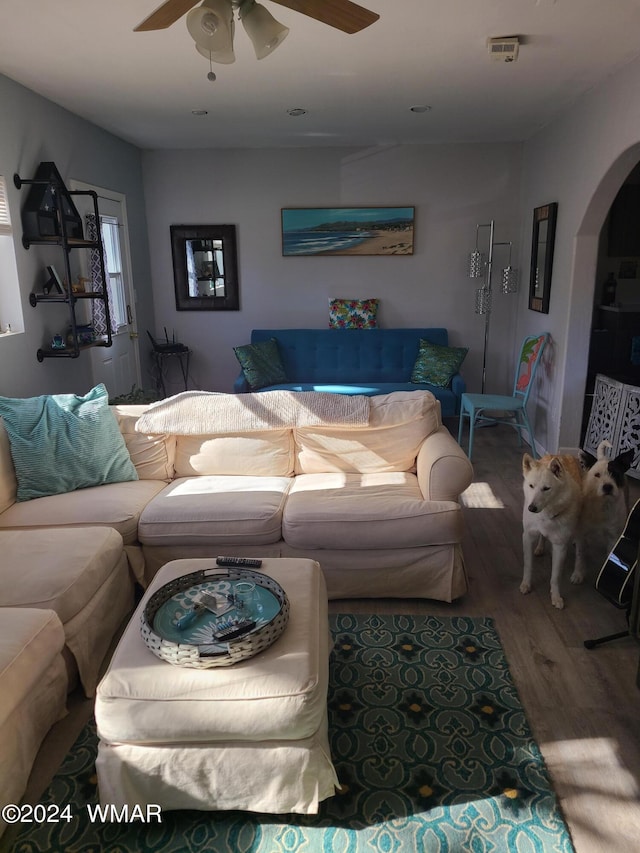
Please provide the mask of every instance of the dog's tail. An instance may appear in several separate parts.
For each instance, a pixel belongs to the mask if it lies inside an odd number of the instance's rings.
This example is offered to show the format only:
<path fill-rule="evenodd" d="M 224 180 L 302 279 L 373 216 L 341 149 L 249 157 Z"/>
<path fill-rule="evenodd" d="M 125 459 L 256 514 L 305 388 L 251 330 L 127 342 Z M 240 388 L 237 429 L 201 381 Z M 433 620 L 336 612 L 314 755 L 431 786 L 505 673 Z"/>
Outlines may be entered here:
<path fill-rule="evenodd" d="M 609 454 L 607 451 L 607 447 L 610 451 L 613 446 L 609 441 L 605 439 L 600 442 L 597 449 L 597 460 L 608 458 Z"/>

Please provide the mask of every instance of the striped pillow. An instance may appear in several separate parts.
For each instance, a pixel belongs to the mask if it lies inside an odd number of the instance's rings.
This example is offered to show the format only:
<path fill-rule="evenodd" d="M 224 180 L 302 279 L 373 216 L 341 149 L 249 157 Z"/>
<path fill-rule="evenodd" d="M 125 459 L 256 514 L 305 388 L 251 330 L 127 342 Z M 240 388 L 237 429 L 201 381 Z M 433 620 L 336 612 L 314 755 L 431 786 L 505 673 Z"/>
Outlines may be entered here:
<path fill-rule="evenodd" d="M 100 384 L 82 397 L 71 394 L 41 396 L 21 399 L 0 397 L 0 415 L 3 419 L 8 436 L 18 484 L 16 500 L 23 501 L 45 496 L 64 493 L 92 486 L 139 479 L 129 454 L 115 416 L 108 403 L 108 394 L 104 385 Z"/>

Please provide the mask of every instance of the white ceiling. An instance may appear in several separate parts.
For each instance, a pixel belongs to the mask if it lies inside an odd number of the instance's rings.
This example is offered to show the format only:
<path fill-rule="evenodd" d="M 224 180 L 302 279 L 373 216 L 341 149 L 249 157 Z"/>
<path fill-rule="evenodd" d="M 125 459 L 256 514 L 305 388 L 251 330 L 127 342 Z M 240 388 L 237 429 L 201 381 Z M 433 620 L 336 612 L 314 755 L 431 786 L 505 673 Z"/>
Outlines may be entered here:
<path fill-rule="evenodd" d="M 267 0 L 262 1 L 277 20 L 291 28 L 289 35 L 272 55 L 258 62 L 242 25 L 236 26 L 234 65 L 214 65 L 217 81 L 208 81 L 209 62 L 197 53 L 183 17 L 167 30 L 134 33 L 132 29 L 161 3 L 157 0 L 0 0 L 0 72 L 90 121 L 143 148 L 275 147 L 290 146 L 375 146 L 404 143 L 515 141 L 527 139 L 570 105 L 581 94 L 640 54 L 640 0 L 358 0 L 381 18 L 359 34 L 349 35 Z M 488 57 L 487 38 L 518 34 L 523 40 L 517 63 L 497 63 Z M 408 108 L 419 103 L 431 106 L 430 112 L 413 114 Z M 308 114 L 293 119 L 286 110 L 303 106 Z M 207 116 L 192 116 L 193 109 L 207 109 Z"/>

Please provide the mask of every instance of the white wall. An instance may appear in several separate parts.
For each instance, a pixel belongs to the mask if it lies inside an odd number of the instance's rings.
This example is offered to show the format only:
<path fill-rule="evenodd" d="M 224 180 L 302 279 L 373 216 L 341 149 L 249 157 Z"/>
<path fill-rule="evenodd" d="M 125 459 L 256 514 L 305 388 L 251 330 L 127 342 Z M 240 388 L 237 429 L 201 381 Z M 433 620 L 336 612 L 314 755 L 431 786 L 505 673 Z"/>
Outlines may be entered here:
<path fill-rule="evenodd" d="M 329 297 L 377 297 L 381 299 L 380 324 L 386 327 L 441 326 L 449 328 L 451 345 L 471 347 L 462 371 L 470 388 L 479 391 L 485 320 L 474 313 L 474 284 L 466 275 L 467 254 L 475 247 L 476 225 L 496 219 L 496 240 L 515 240 L 514 266 L 518 264 L 520 226 L 521 146 L 497 145 L 406 146 L 364 150 L 330 149 L 163 151 L 144 152 L 143 162 L 156 323 L 149 330 L 163 334 L 163 327 L 193 349 L 191 387 L 229 392 L 239 369 L 231 347 L 246 343 L 253 328 L 326 327 Z M 361 205 L 416 206 L 415 255 L 402 257 L 281 257 L 280 211 L 282 207 L 351 206 Z M 237 312 L 201 311 L 176 312 L 175 306 L 169 226 L 173 225 L 233 224 L 237 226 L 241 310 Z M 492 326 L 487 390 L 499 390 L 512 381 L 512 359 L 517 297 L 502 295 L 497 289 Z M 506 263 L 506 256 L 497 250 L 496 264 Z M 174 376 L 173 392 L 180 390 L 179 377 Z"/>
<path fill-rule="evenodd" d="M 40 161 L 54 161 L 66 184 L 75 179 L 121 192 L 126 194 L 131 237 L 133 276 L 138 295 L 138 313 L 141 318 L 153 315 L 140 150 L 0 75 L 0 173 L 5 176 L 12 220 L 25 333 L 0 338 L 0 393 L 4 396 L 26 396 L 47 393 L 83 393 L 91 387 L 90 360 L 82 355 L 76 359 L 47 359 L 41 364 L 36 361 L 36 349 L 49 343 L 53 334 L 64 331 L 68 323 L 68 308 L 62 306 L 41 304 L 34 308 L 29 305 L 28 296 L 32 290 L 40 288 L 46 276 L 45 265 L 51 263 L 62 269 L 61 251 L 36 245 L 27 250 L 22 247 L 20 211 L 28 189 L 17 190 L 12 182 L 15 171 L 23 178 L 32 178 Z"/>
<path fill-rule="evenodd" d="M 496 295 L 491 331 L 487 390 L 503 390 L 509 387 L 514 353 L 523 335 L 549 329 L 554 340 L 533 401 L 537 437 L 543 450 L 578 445 L 588 351 L 599 232 L 618 187 L 640 158 L 640 114 L 633 108 L 640 86 L 640 59 L 585 96 L 523 147 L 516 145 L 405 146 L 366 150 L 342 149 L 226 150 L 142 152 L 0 75 L 0 109 L 11 120 L 0 122 L 0 172 L 8 177 L 9 202 L 15 225 L 23 196 L 9 181 L 14 171 L 28 176 L 42 159 L 55 161 L 65 179 L 76 178 L 127 194 L 141 333 L 169 328 L 194 349 L 191 386 L 228 391 L 238 371 L 231 347 L 246 342 L 253 327 L 324 327 L 329 296 L 380 297 L 382 326 L 443 325 L 450 330 L 451 344 L 471 347 L 463 369 L 471 390 L 479 389 L 484 323 L 474 312 L 474 284 L 466 276 L 466 255 L 474 245 L 476 224 L 496 219 L 496 240 L 514 240 L 514 264 L 520 267 L 522 285 L 518 297 Z M 280 243 L 280 208 L 288 206 L 360 205 L 416 205 L 415 255 L 408 257 L 282 258 Z M 220 223 L 237 225 L 241 303 L 240 312 L 179 312 L 175 310 L 169 225 Z M 35 351 L 59 325 L 54 308 L 28 306 L 28 294 L 43 275 L 40 249 L 23 250 L 17 233 L 16 249 L 26 334 L 0 340 L 0 394 L 11 395 L 84 390 L 89 382 L 87 360 L 35 361 Z M 532 208 L 553 200 L 560 203 L 549 315 L 527 310 Z"/>
<path fill-rule="evenodd" d="M 578 446 L 585 387 L 599 234 L 617 190 L 640 158 L 640 114 L 636 108 L 640 86 L 640 60 L 629 65 L 581 99 L 559 119 L 539 133 L 524 148 L 523 240 L 530 232 L 533 207 L 552 201 L 559 203 L 550 309 L 548 316 L 528 311 L 526 292 L 519 295 L 518 336 L 548 329 L 553 335 L 552 360 L 539 384 L 535 421 L 536 436 L 547 450 L 574 449 Z"/>

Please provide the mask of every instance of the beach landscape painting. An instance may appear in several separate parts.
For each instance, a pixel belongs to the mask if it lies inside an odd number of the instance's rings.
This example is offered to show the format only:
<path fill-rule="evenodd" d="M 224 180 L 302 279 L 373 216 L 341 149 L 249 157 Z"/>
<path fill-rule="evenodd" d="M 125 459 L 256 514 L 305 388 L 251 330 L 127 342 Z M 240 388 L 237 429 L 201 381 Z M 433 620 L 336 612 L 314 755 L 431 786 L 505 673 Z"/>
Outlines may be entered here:
<path fill-rule="evenodd" d="M 341 208 L 282 208 L 282 245 L 283 256 L 333 255 L 413 255 L 414 207 L 347 207 Z"/>

